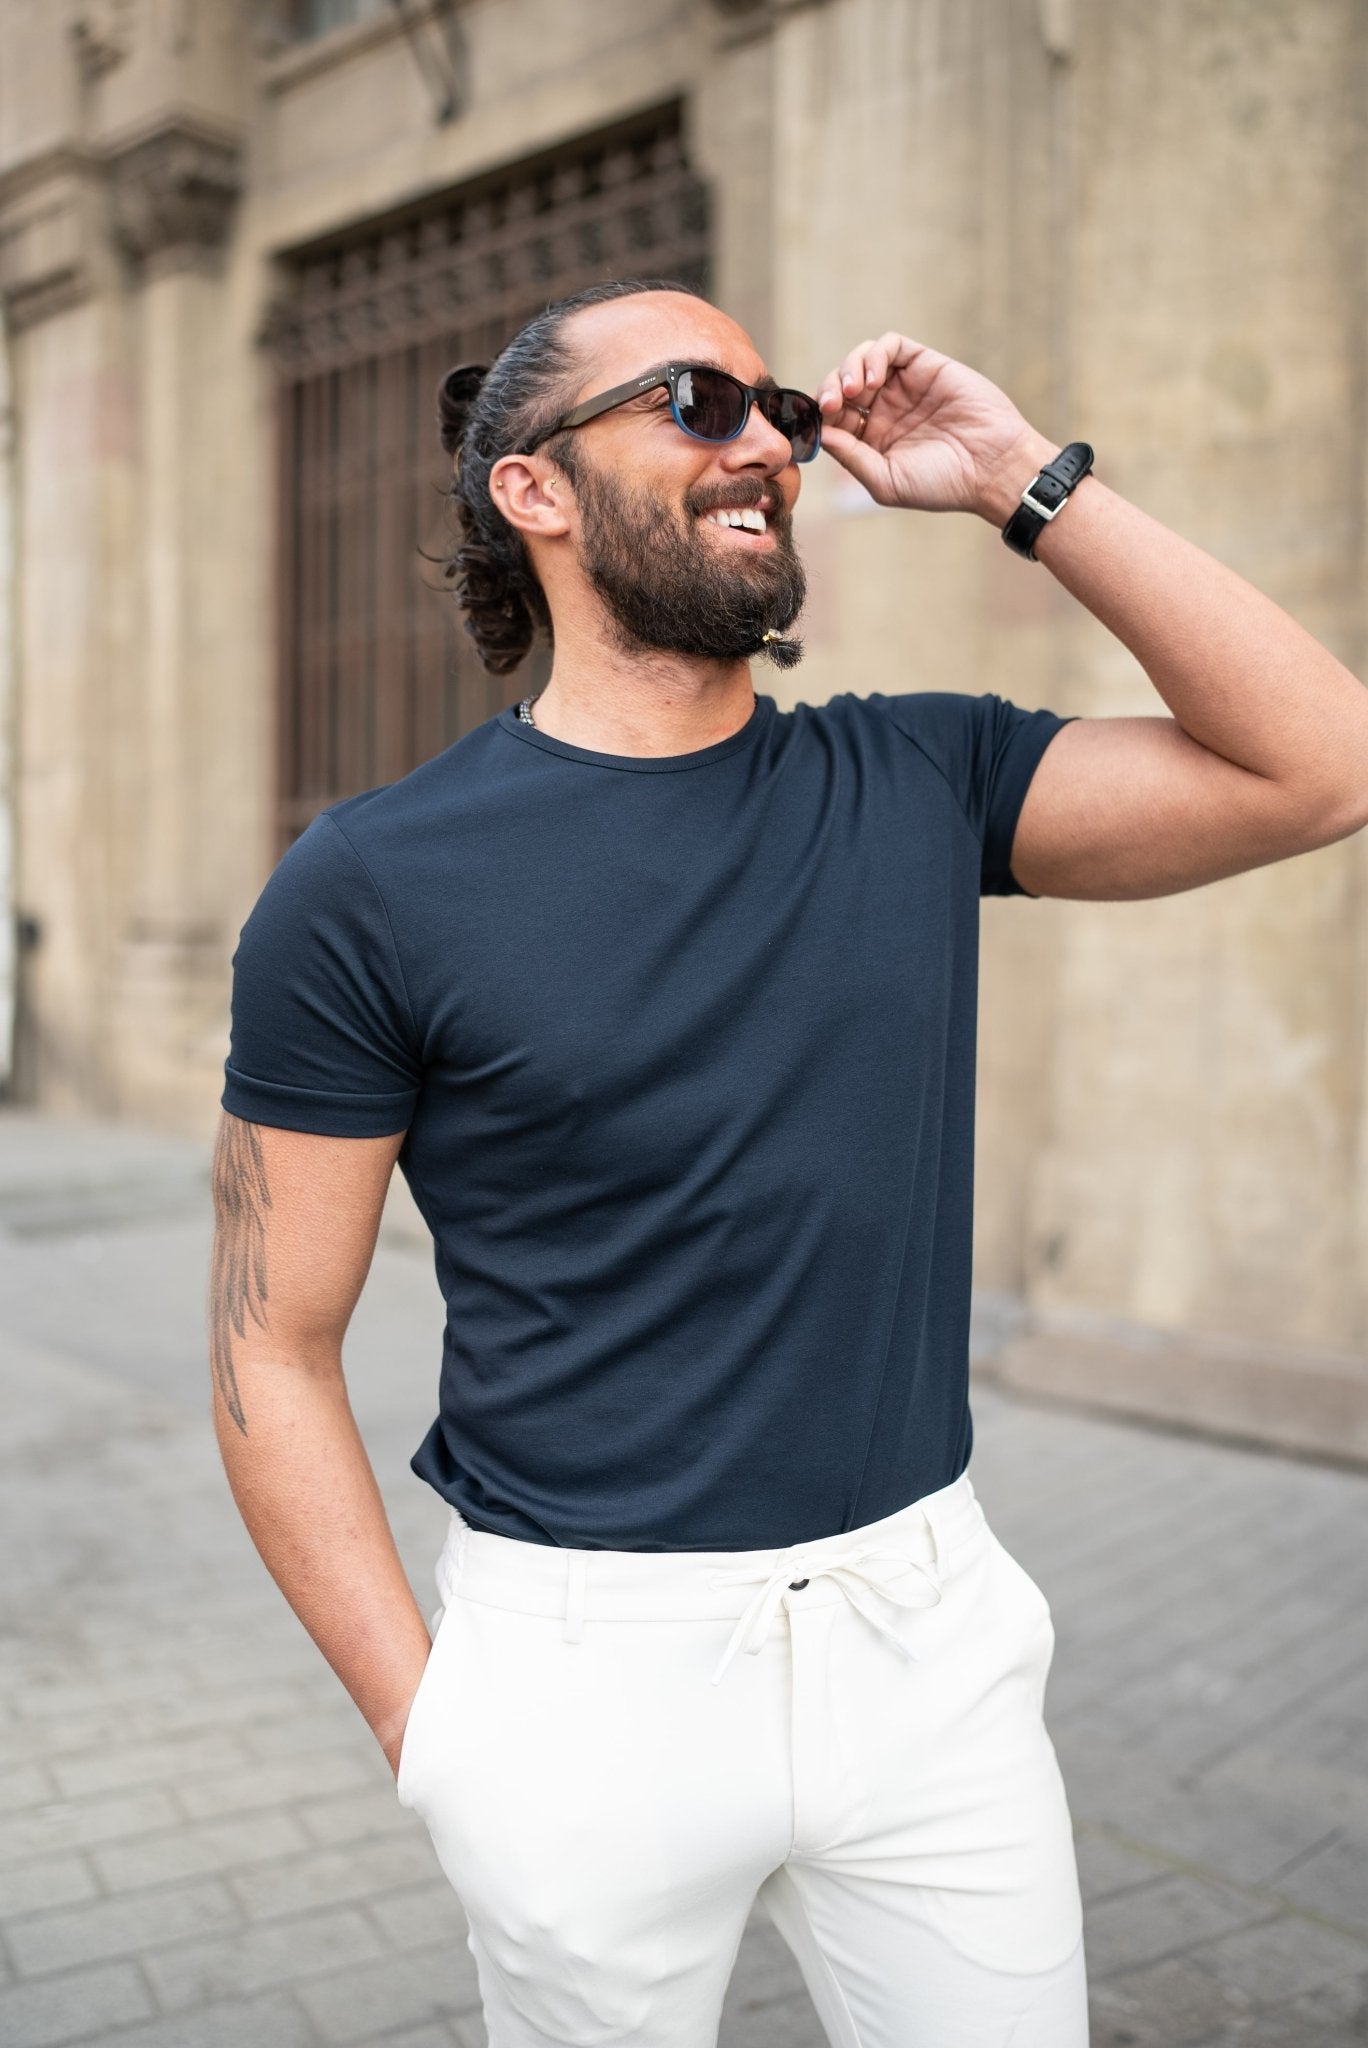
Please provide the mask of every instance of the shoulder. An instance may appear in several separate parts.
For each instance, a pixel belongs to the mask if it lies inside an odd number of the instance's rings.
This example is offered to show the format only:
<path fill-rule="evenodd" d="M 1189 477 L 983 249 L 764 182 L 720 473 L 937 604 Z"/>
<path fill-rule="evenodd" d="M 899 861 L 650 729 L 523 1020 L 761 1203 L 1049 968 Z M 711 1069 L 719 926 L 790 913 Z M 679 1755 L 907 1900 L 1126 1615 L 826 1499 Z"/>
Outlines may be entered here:
<path fill-rule="evenodd" d="M 798 711 L 833 733 L 839 732 L 850 743 L 906 754 L 911 746 L 944 776 L 959 766 L 981 732 L 993 724 L 995 712 L 1014 710 L 998 697 L 943 690 L 924 690 L 902 693 L 841 691 L 819 707 L 799 706 Z"/>
<path fill-rule="evenodd" d="M 338 840 L 379 880 L 425 845 L 434 847 L 444 843 L 460 820 L 484 805 L 498 779 L 498 763 L 506 751 L 497 713 L 403 776 L 325 805 L 308 828 L 326 839 Z"/>
<path fill-rule="evenodd" d="M 965 692 L 927 689 L 907 693 L 840 691 L 818 706 L 797 705 L 796 713 L 823 723 L 840 724 L 875 731 L 898 730 L 909 736 L 965 724 L 982 715 L 987 707 L 999 705 L 1004 700 L 989 694 L 975 696 Z"/>
<path fill-rule="evenodd" d="M 823 708 L 825 713 L 875 732 L 898 735 L 923 751 L 944 773 L 959 768 L 976 757 L 999 755 L 1027 738 L 1051 736 L 1067 719 L 1050 709 L 1026 709 L 997 693 L 948 690 L 926 690 L 902 693 L 842 693 Z"/>

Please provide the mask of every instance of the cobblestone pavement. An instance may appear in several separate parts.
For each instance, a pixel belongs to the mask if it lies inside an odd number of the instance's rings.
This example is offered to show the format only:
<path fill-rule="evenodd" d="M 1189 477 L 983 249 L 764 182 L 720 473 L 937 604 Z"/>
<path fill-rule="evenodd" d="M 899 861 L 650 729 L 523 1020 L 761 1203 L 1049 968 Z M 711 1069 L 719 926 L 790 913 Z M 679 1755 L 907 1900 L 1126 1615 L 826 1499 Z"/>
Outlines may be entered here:
<path fill-rule="evenodd" d="M 202 1321 L 209 1229 L 204 1149 L 146 1136 L 65 1128 L 0 1111 L 0 1501 L 0 2042 L 11 2048 L 98 2041 L 126 2048 L 295 2048 L 315 2044 L 479 2048 L 485 2039 L 461 1915 L 417 1820 L 397 1806 L 381 1755 L 260 1566 L 229 1500 L 208 1423 Z M 1058 1633 L 1047 1713 L 1070 1789 L 1086 1893 L 1095 2048 L 1340 2048 L 1368 2041 L 1368 1637 L 1364 1598 L 1368 1478 L 1020 1402 L 984 1388 L 976 1396 L 975 1484 L 996 1530 L 1051 1595 Z M 442 1310 L 428 1258 L 382 1242 L 347 1345 L 354 1400 L 424 1609 L 445 1512 L 407 1470 L 432 1408 Z M 821 2048 L 821 2038 L 787 1949 L 757 1915 L 745 1939 L 725 2010 L 722 2048 Z"/>

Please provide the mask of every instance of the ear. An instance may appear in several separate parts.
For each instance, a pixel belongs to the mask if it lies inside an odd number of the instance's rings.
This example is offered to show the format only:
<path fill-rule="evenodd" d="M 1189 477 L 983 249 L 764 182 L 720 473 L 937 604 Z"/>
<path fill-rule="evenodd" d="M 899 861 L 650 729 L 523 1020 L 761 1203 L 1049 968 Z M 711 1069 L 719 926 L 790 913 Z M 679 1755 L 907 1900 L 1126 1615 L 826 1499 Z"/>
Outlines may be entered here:
<path fill-rule="evenodd" d="M 547 539 L 562 536 L 570 530 L 566 502 L 571 490 L 567 478 L 552 462 L 538 454 L 502 456 L 490 469 L 490 492 L 494 505 L 521 535 Z"/>

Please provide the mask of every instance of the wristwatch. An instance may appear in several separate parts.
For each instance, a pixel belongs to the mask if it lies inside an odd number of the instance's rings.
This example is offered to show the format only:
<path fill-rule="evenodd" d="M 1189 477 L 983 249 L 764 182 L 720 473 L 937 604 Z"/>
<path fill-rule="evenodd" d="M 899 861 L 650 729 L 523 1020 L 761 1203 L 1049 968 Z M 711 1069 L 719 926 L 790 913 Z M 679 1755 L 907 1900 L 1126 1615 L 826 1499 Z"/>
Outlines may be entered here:
<path fill-rule="evenodd" d="M 1093 467 L 1094 449 L 1088 444 L 1077 440 L 1065 446 L 1057 457 L 1043 467 L 1027 486 L 1018 505 L 1002 530 L 1002 538 L 1007 545 L 1024 558 L 1035 561 L 1034 545 L 1043 527 L 1057 515 L 1072 492 Z"/>

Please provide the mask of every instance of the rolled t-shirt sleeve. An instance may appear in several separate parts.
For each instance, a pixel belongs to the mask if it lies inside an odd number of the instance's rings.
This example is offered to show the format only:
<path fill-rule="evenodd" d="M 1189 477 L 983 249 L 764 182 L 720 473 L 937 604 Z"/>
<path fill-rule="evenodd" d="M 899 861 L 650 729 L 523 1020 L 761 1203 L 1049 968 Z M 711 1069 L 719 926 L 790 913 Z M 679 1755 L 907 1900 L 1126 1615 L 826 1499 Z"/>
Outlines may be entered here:
<path fill-rule="evenodd" d="M 1050 740 L 1071 718 L 1047 709 L 1026 710 L 991 692 L 976 696 L 953 692 L 921 692 L 872 698 L 937 767 L 948 782 L 982 848 L 980 893 L 986 895 L 1030 895 L 1011 873 L 1010 860 L 1015 829 L 1031 779 Z"/>
<path fill-rule="evenodd" d="M 231 1038 L 220 1105 L 241 1119 L 323 1135 L 382 1136 L 408 1128 L 421 1087 L 420 1048 L 388 912 L 374 879 L 342 829 L 323 812 L 283 855 L 250 913 L 233 956 Z"/>

